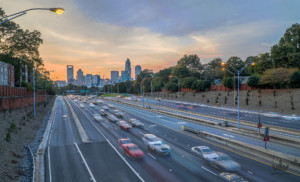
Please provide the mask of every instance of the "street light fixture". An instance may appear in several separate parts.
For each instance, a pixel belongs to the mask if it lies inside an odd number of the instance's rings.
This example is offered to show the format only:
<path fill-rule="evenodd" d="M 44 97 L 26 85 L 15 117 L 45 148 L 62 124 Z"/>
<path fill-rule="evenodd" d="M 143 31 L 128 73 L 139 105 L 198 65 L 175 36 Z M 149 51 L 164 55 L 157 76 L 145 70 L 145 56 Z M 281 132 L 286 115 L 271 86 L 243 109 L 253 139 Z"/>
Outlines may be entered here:
<path fill-rule="evenodd" d="M 178 80 L 178 100 L 179 100 L 180 86 L 180 79 L 178 77 L 170 75 L 169 78 L 173 78 L 172 77 Z"/>
<path fill-rule="evenodd" d="M 239 80 L 240 72 L 241 74 L 250 63 L 253 66 L 256 64 L 251 62 L 253 61 L 251 61 L 247 63 L 244 67 L 239 70 L 234 67 L 229 63 L 228 64 L 234 71 L 238 76 L 238 130 L 240 127 L 240 104 L 239 99 L 240 101 L 239 94 Z M 222 68 L 222 70 L 226 70 L 226 71 L 230 72 L 230 73 L 235 75 L 234 73 L 225 68 Z M 221 65 L 224 66 L 227 64 L 223 62 L 222 61 Z"/>
<path fill-rule="evenodd" d="M 21 16 L 27 14 L 28 11 L 37 10 L 47 10 L 57 13 L 55 14 L 59 14 L 59 15 L 64 13 L 64 9 L 62 8 L 31 8 L 33 9 L 28 9 L 20 12 L 9 15 L 2 18 L 0 18 L 0 20 L 2 20 L 8 18 L 10 19 L 5 20 L 1 22 L 0 23 L 1 24 L 16 18 Z M 11 18 L 9 18 L 10 16 Z"/>

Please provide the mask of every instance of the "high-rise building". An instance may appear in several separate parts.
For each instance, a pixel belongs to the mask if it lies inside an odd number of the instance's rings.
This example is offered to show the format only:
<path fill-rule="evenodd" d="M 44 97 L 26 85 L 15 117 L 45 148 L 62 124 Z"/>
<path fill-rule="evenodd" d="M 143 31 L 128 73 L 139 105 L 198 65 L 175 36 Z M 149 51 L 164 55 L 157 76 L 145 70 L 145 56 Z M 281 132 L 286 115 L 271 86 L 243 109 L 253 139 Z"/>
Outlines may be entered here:
<path fill-rule="evenodd" d="M 116 83 L 118 81 L 119 75 L 119 71 L 111 71 L 111 79 L 112 83 Z"/>
<path fill-rule="evenodd" d="M 100 76 L 98 75 L 93 75 L 92 78 L 92 86 L 98 87 L 100 84 Z"/>
<path fill-rule="evenodd" d="M 121 74 L 121 82 L 125 82 L 125 81 L 129 80 L 129 75 L 128 71 L 122 71 Z"/>
<path fill-rule="evenodd" d="M 72 84 L 74 80 L 74 74 L 73 65 L 67 65 L 67 82 L 68 84 Z"/>
<path fill-rule="evenodd" d="M 83 72 L 80 68 L 77 72 L 77 78 L 76 76 L 77 84 L 80 86 L 84 84 L 84 77 Z"/>
<path fill-rule="evenodd" d="M 142 69 L 140 65 L 136 65 L 135 68 L 135 79 L 137 79 L 137 76 L 141 73 Z"/>
<path fill-rule="evenodd" d="M 129 58 L 127 58 L 125 65 L 125 71 L 129 72 L 128 73 L 128 75 L 129 79 L 127 80 L 131 80 L 131 63 Z"/>
<path fill-rule="evenodd" d="M 92 74 L 86 74 L 85 85 L 85 86 L 89 87 L 88 88 L 92 86 Z"/>

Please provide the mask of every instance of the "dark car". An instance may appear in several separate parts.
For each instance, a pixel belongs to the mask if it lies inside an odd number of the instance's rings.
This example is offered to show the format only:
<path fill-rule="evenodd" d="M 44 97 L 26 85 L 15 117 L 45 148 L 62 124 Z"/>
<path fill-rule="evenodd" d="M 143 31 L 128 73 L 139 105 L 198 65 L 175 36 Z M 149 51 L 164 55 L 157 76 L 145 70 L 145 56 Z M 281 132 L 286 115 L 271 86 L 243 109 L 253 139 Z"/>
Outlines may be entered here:
<path fill-rule="evenodd" d="M 105 110 L 104 109 L 100 109 L 100 112 L 101 116 L 107 116 L 107 114 Z"/>
<path fill-rule="evenodd" d="M 108 117 L 109 121 L 116 123 L 118 122 L 118 118 L 115 116 L 111 114 L 107 114 L 107 119 Z"/>
<path fill-rule="evenodd" d="M 222 171 L 231 172 L 239 171 L 240 169 L 240 165 L 236 162 L 229 156 L 226 154 L 220 152 L 216 152 L 217 156 L 218 154 L 218 159 L 212 161 L 211 164 L 212 165 L 222 170 Z"/>

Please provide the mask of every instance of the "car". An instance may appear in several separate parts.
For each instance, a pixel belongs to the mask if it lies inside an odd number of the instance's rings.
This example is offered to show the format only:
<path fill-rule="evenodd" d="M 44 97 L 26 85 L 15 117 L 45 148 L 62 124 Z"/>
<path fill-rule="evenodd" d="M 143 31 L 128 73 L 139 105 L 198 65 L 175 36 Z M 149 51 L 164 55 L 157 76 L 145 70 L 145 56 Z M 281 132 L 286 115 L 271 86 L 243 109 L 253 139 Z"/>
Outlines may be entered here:
<path fill-rule="evenodd" d="M 122 138 L 124 139 L 118 139 L 118 143 L 122 146 L 123 149 L 125 145 L 128 144 L 132 143 L 131 139 L 127 138 Z"/>
<path fill-rule="evenodd" d="M 118 122 L 118 118 L 115 116 L 111 114 L 107 114 L 107 118 L 112 122 L 117 123 Z"/>
<path fill-rule="evenodd" d="M 100 109 L 100 112 L 101 116 L 106 116 L 107 114 L 105 110 L 104 109 Z"/>
<path fill-rule="evenodd" d="M 144 143 L 145 143 L 149 150 L 155 151 L 156 152 L 160 154 L 170 155 L 171 150 L 169 145 L 168 145 L 160 138 L 152 134 L 144 134 L 143 138 L 142 139 Z"/>
<path fill-rule="evenodd" d="M 103 120 L 99 114 L 94 114 L 94 116 L 93 116 L 95 121 L 100 121 L 98 122 L 102 121 L 103 121 Z"/>
<path fill-rule="evenodd" d="M 103 101 L 99 99 L 96 101 L 96 103 L 101 104 L 103 104 Z"/>
<path fill-rule="evenodd" d="M 115 107 L 114 105 L 108 104 L 108 107 L 112 109 L 116 108 Z"/>
<path fill-rule="evenodd" d="M 211 162 L 211 166 L 212 165 L 224 171 L 228 172 L 232 172 L 239 171 L 240 169 L 240 165 L 236 162 L 229 156 L 228 155 L 221 152 L 216 152 L 217 156 L 218 154 L 218 159 L 215 160 Z"/>
<path fill-rule="evenodd" d="M 118 123 L 117 123 L 120 127 L 120 128 L 125 130 L 129 130 L 133 127 L 125 121 L 118 121 Z"/>
<path fill-rule="evenodd" d="M 142 159 L 140 158 L 144 158 L 144 152 L 135 144 L 131 143 L 129 144 L 124 145 L 123 149 L 124 149 L 126 155 L 130 157 Z"/>
<path fill-rule="evenodd" d="M 207 161 L 210 162 L 218 159 L 218 156 L 213 150 L 206 146 L 194 146 L 196 147 L 192 147 L 191 150 L 194 153 L 198 155 Z"/>
<path fill-rule="evenodd" d="M 237 174 L 233 173 L 228 173 L 224 172 L 220 174 L 220 177 L 225 180 L 229 182 L 246 182 L 248 181 L 244 179 L 244 178 Z"/>
<path fill-rule="evenodd" d="M 122 112 L 118 110 L 114 110 L 113 113 L 114 115 L 120 118 L 123 117 L 123 113 Z"/>
<path fill-rule="evenodd" d="M 282 115 L 278 113 L 274 112 L 269 112 L 267 113 L 263 113 L 262 115 L 266 117 L 273 118 L 282 118 Z"/>
<path fill-rule="evenodd" d="M 158 141 L 150 142 L 148 146 L 148 150 L 149 150 L 153 151 L 159 154 L 167 155 L 171 155 L 169 154 L 171 153 L 170 146 L 166 144 L 163 140 Z"/>
<path fill-rule="evenodd" d="M 96 106 L 92 103 L 90 103 L 89 105 L 90 107 L 94 107 Z"/>
<path fill-rule="evenodd" d="M 160 98 L 156 98 L 157 101 L 160 101 L 162 99 Z"/>
<path fill-rule="evenodd" d="M 132 125 L 133 127 L 137 127 L 144 128 L 144 124 L 142 123 L 138 120 L 134 118 L 130 118 L 132 119 L 129 119 L 129 121 Z"/>
<path fill-rule="evenodd" d="M 294 114 L 290 115 L 286 115 L 282 117 L 283 119 L 288 120 L 296 120 L 296 121 L 300 120 L 300 116 L 298 116 Z"/>
<path fill-rule="evenodd" d="M 103 106 L 102 109 L 106 111 L 110 110 L 109 109 L 108 106 Z"/>
<path fill-rule="evenodd" d="M 80 108 L 84 109 L 85 108 L 84 104 L 80 104 Z"/>

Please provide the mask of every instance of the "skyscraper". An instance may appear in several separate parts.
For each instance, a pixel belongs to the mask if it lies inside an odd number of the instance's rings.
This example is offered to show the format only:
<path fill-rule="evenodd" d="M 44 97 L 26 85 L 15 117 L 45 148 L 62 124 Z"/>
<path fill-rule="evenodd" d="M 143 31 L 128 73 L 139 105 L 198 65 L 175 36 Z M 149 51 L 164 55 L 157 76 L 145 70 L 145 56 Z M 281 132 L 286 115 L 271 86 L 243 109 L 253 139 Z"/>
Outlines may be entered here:
<path fill-rule="evenodd" d="M 67 65 L 67 82 L 68 84 L 72 84 L 74 80 L 74 74 L 73 65 Z"/>
<path fill-rule="evenodd" d="M 128 71 L 122 71 L 121 74 L 121 82 L 125 82 L 125 81 L 129 80 L 129 75 Z"/>
<path fill-rule="evenodd" d="M 111 71 L 111 79 L 112 83 L 116 83 L 118 80 L 119 76 L 119 72 L 117 71 Z"/>
<path fill-rule="evenodd" d="M 92 86 L 92 74 L 86 74 L 85 85 L 85 86 L 89 87 L 88 88 Z"/>
<path fill-rule="evenodd" d="M 100 75 L 93 75 L 92 78 L 92 86 L 94 86 L 98 87 L 100 84 Z"/>
<path fill-rule="evenodd" d="M 129 72 L 128 73 L 129 80 L 131 80 L 131 65 L 130 60 L 128 57 L 125 64 L 125 71 Z"/>
<path fill-rule="evenodd" d="M 137 79 L 137 77 L 141 72 L 142 69 L 140 65 L 136 65 L 135 68 L 135 79 Z"/>
<path fill-rule="evenodd" d="M 77 78 L 76 76 L 77 84 L 80 86 L 84 84 L 84 77 L 83 72 L 80 68 L 77 72 Z"/>

